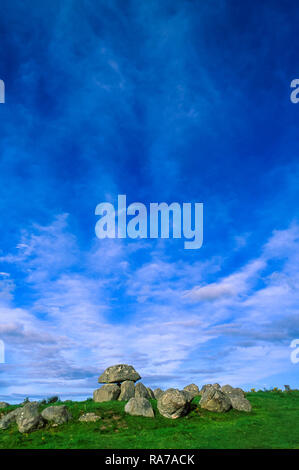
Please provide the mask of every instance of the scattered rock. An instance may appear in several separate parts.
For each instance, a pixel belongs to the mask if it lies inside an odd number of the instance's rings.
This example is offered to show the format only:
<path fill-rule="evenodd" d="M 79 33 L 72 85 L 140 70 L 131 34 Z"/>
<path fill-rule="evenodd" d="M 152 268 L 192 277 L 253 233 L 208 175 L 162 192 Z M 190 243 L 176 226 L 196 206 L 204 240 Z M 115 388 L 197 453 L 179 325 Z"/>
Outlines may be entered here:
<path fill-rule="evenodd" d="M 65 423 L 72 419 L 72 416 L 65 405 L 62 405 L 58 406 L 51 406 L 44 409 L 41 414 L 42 418 L 43 418 L 47 421 L 52 422 L 58 425 L 64 424 Z"/>
<path fill-rule="evenodd" d="M 189 392 L 191 395 L 192 393 L 192 400 L 195 397 L 200 395 L 200 391 L 197 385 L 195 384 L 192 384 L 185 386 L 183 390 Z"/>
<path fill-rule="evenodd" d="M 228 384 L 226 385 L 225 385 L 221 387 L 221 391 L 228 394 L 232 392 L 234 389 L 235 388 Z"/>
<path fill-rule="evenodd" d="M 185 393 L 176 389 L 171 388 L 167 390 L 159 397 L 157 405 L 159 411 L 161 415 L 168 418 L 175 419 L 185 415 L 189 409 L 189 401 Z"/>
<path fill-rule="evenodd" d="M 118 399 L 121 390 L 119 386 L 115 384 L 108 384 L 104 385 L 100 388 L 94 391 L 93 396 L 93 400 L 96 402 L 104 402 Z"/>
<path fill-rule="evenodd" d="M 208 388 L 212 387 L 212 384 L 207 384 L 203 385 L 200 391 L 200 395 L 202 396 Z"/>
<path fill-rule="evenodd" d="M 240 388 L 235 388 L 229 385 L 224 385 L 221 389 L 226 395 L 230 400 L 233 408 L 237 410 L 242 411 L 250 412 L 252 409 L 252 407 L 249 401 L 245 398 L 245 394 L 243 390 Z"/>
<path fill-rule="evenodd" d="M 191 403 L 194 397 L 193 393 L 189 391 L 185 390 L 180 390 L 181 394 L 182 392 L 186 398 L 186 400 L 190 403 Z"/>
<path fill-rule="evenodd" d="M 0 409 L 3 409 L 9 406 L 9 404 L 5 402 L 0 402 Z"/>
<path fill-rule="evenodd" d="M 222 391 L 228 395 L 234 394 L 232 395 L 238 395 L 242 397 L 245 397 L 245 395 L 244 391 L 240 388 L 235 388 L 229 385 L 223 385 L 225 386 L 221 387 L 221 391 Z"/>
<path fill-rule="evenodd" d="M 142 378 L 136 371 L 133 366 L 125 364 L 121 364 L 119 365 L 111 366 L 107 368 L 99 378 L 98 381 L 100 383 L 104 383 L 108 384 L 113 383 L 120 383 L 127 380 L 135 382 Z"/>
<path fill-rule="evenodd" d="M 119 401 L 127 401 L 134 397 L 135 395 L 135 385 L 133 381 L 125 380 L 127 381 L 122 382 L 120 390 L 120 394 L 118 398 Z"/>
<path fill-rule="evenodd" d="M 221 388 L 220 384 L 216 383 L 211 385 L 213 386 L 213 387 L 217 389 L 221 389 Z"/>
<path fill-rule="evenodd" d="M 202 389 L 201 389 L 199 394 L 202 395 L 205 391 L 211 387 L 212 387 L 216 389 L 220 389 L 221 391 L 221 386 L 217 383 L 213 384 L 207 384 L 203 385 Z"/>
<path fill-rule="evenodd" d="M 150 402 L 146 398 L 142 397 L 134 397 L 129 400 L 125 407 L 125 412 L 133 416 L 141 416 L 154 418 L 154 412 Z"/>
<path fill-rule="evenodd" d="M 17 414 L 16 419 L 16 424 L 17 422 L 19 432 L 26 433 L 42 428 L 45 424 L 43 419 L 41 415 L 38 410 L 38 403 L 31 403 L 29 402 L 23 406 Z"/>
<path fill-rule="evenodd" d="M 82 415 L 79 419 L 80 422 L 95 422 L 101 419 L 101 417 L 92 412 L 90 412 Z"/>
<path fill-rule="evenodd" d="M 201 398 L 200 403 L 201 408 L 206 409 L 210 411 L 217 412 L 224 412 L 228 411 L 231 407 L 231 402 L 229 397 L 223 392 L 219 389 L 212 386 L 207 388 L 206 388 Z"/>
<path fill-rule="evenodd" d="M 136 398 L 141 397 L 148 399 L 150 399 L 150 396 L 148 391 L 146 387 L 140 382 L 135 386 L 135 396 Z"/>
<path fill-rule="evenodd" d="M 158 388 L 157 387 L 154 391 L 154 395 L 156 400 L 158 400 L 160 396 L 164 393 L 162 389 Z"/>
<path fill-rule="evenodd" d="M 234 395 L 233 394 L 229 395 L 229 397 L 230 400 L 232 405 L 232 408 L 237 410 L 240 411 L 250 412 L 252 411 L 252 407 L 251 403 L 247 399 L 243 397 L 238 394 Z"/>
<path fill-rule="evenodd" d="M 155 399 L 155 396 L 153 390 L 151 388 L 147 387 L 147 389 L 150 399 Z"/>
<path fill-rule="evenodd" d="M 5 430 L 9 428 L 11 424 L 15 423 L 16 421 L 17 415 L 20 413 L 21 409 L 22 408 L 18 408 L 8 413 L 1 418 L 0 423 L 0 428 L 1 430 Z"/>

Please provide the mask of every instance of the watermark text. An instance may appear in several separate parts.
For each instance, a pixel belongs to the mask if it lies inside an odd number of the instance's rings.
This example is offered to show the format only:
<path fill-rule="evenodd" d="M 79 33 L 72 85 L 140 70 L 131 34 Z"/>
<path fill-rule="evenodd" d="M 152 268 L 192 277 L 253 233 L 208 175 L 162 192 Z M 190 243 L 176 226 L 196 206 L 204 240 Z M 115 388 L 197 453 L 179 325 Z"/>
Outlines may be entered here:
<path fill-rule="evenodd" d="M 294 89 L 291 93 L 290 98 L 291 102 L 295 104 L 297 104 L 299 101 L 299 79 L 293 79 L 290 85 L 290 87 Z"/>
<path fill-rule="evenodd" d="M 294 349 L 291 354 L 290 358 L 292 363 L 295 364 L 299 363 L 299 339 L 295 339 L 291 342 L 290 347 Z"/>
<path fill-rule="evenodd" d="M 166 202 L 149 204 L 149 214 L 147 208 L 143 203 L 137 202 L 132 203 L 127 208 L 126 195 L 118 195 L 118 205 L 116 210 L 113 204 L 106 202 L 98 204 L 95 210 L 95 214 L 102 217 L 97 221 L 95 228 L 96 235 L 99 239 L 110 238 L 124 238 L 128 237 L 132 239 L 141 238 L 162 238 L 166 239 L 171 238 L 185 238 L 184 249 L 200 249 L 203 243 L 203 203 L 185 203 L 181 204 L 174 202 L 168 205 Z M 128 220 L 128 215 L 133 217 Z"/>
<path fill-rule="evenodd" d="M 5 102 L 5 85 L 4 81 L 0 79 L 0 104 L 4 104 Z"/>

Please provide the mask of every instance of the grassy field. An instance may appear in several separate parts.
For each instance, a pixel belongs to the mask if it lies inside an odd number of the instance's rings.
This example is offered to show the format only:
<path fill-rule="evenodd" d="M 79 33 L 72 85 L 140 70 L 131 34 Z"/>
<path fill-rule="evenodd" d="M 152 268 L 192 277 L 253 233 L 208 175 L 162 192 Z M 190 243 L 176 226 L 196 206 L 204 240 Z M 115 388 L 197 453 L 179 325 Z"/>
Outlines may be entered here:
<path fill-rule="evenodd" d="M 25 435 L 20 434 L 15 426 L 5 431 L 0 431 L 0 449 L 69 449 L 73 448 L 88 449 L 148 449 L 177 449 L 181 448 L 192 449 L 258 449 L 262 448 L 293 449 L 299 448 L 299 391 L 289 392 L 262 392 L 248 393 L 247 396 L 253 407 L 252 413 L 239 412 L 232 410 L 223 414 L 212 413 L 198 408 L 199 398 L 195 398 L 192 403 L 192 410 L 188 416 L 175 420 L 170 420 L 163 417 L 158 413 L 155 400 L 151 400 L 156 413 L 155 419 L 129 416 L 124 411 L 125 403 L 121 402 L 94 403 L 90 400 L 83 402 L 65 401 L 75 420 L 56 428 L 49 425 L 41 430 Z M 92 411 L 101 416 L 101 420 L 94 423 L 84 423 L 78 422 L 79 415 Z M 12 410 L 16 406 L 11 406 L 5 412 Z"/>

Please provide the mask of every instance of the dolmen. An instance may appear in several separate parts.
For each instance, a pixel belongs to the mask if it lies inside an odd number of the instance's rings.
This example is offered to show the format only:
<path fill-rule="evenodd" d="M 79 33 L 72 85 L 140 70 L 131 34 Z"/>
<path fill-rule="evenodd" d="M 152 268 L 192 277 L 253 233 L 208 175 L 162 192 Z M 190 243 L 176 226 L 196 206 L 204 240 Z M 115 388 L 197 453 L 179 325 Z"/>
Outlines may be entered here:
<path fill-rule="evenodd" d="M 120 364 L 118 365 L 110 366 L 102 373 L 98 379 L 98 382 L 104 385 L 93 392 L 93 400 L 96 402 L 104 402 L 114 400 L 127 401 L 131 398 L 135 397 L 135 383 L 142 378 L 136 370 L 135 370 L 133 366 L 125 364 Z"/>
<path fill-rule="evenodd" d="M 136 382 L 142 378 L 136 370 L 135 370 L 133 366 L 125 364 L 121 364 L 109 367 L 99 376 L 98 383 L 105 384 L 93 392 L 93 400 L 96 402 L 102 402 L 114 400 L 123 401 L 128 401 L 132 398 L 144 398 L 148 400 L 152 399 L 156 399 L 156 396 L 152 389 L 139 382 L 135 385 Z"/>
<path fill-rule="evenodd" d="M 151 404 L 149 400 L 155 398 L 154 392 L 148 387 L 139 382 L 135 385 L 136 382 L 141 379 L 140 374 L 135 370 L 133 366 L 125 364 L 120 364 L 118 365 L 110 366 L 101 374 L 98 380 L 99 383 L 104 384 L 93 392 L 93 400 L 96 402 L 105 402 L 113 400 L 126 401 L 125 411 L 129 414 L 136 416 L 154 417 L 154 412 Z"/>

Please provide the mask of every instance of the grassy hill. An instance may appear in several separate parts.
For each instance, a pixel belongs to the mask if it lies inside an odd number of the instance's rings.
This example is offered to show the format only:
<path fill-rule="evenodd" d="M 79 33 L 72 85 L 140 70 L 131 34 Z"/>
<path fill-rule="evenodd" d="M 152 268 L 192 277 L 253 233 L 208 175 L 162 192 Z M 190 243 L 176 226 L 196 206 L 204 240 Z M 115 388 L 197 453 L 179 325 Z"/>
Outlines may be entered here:
<path fill-rule="evenodd" d="M 192 410 L 188 416 L 175 420 L 170 420 L 161 416 L 157 410 L 156 400 L 151 401 L 156 414 L 155 419 L 129 416 L 124 411 L 125 402 L 117 402 L 95 403 L 90 400 L 79 402 L 67 401 L 62 404 L 67 405 L 74 418 L 71 422 L 58 427 L 47 426 L 39 431 L 24 435 L 20 434 L 15 425 L 10 429 L 0 432 L 0 448 L 45 449 L 68 449 L 72 448 L 105 449 L 131 449 L 135 448 L 166 449 L 176 448 L 199 449 L 228 449 L 232 448 L 245 449 L 270 448 L 299 448 L 299 391 L 283 392 L 249 392 L 247 396 L 253 407 L 252 414 L 233 410 L 223 414 L 212 413 L 201 409 L 198 405 L 200 398 L 195 398 L 192 403 Z M 86 423 L 78 422 L 78 418 L 85 412 L 96 412 L 102 419 L 94 423 Z M 5 412 L 12 410 L 17 406 L 10 406 Z"/>

